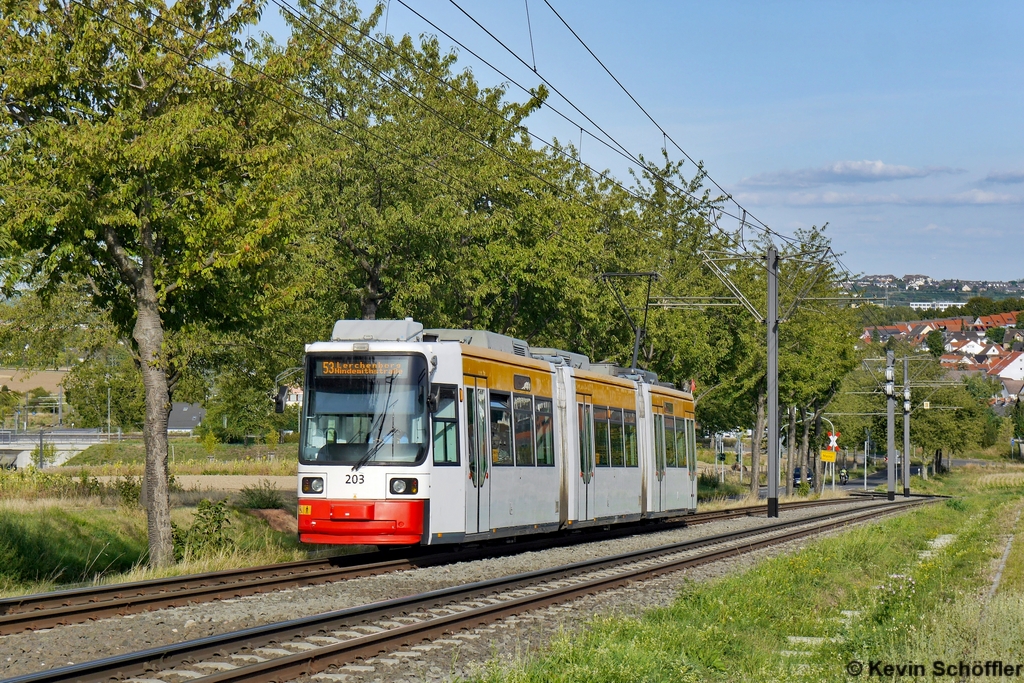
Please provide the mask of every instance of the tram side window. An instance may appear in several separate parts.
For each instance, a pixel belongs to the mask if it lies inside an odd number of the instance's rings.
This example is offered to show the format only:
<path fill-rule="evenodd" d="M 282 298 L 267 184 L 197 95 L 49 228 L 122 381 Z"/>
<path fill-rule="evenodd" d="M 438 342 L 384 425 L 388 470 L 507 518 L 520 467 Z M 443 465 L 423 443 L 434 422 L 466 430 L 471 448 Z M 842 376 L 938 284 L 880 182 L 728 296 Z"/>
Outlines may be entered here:
<path fill-rule="evenodd" d="M 538 466 L 554 466 L 552 400 L 537 397 L 535 401 L 536 421 L 536 457 Z"/>
<path fill-rule="evenodd" d="M 513 397 L 514 422 L 515 428 L 515 454 L 517 466 L 534 466 L 534 422 L 533 401 L 531 395 L 517 395 Z"/>
<path fill-rule="evenodd" d="M 458 443 L 457 396 L 457 388 L 453 386 L 440 386 L 439 391 L 438 407 L 433 416 L 433 462 L 437 465 L 459 465 Z"/>
<path fill-rule="evenodd" d="M 666 463 L 666 466 L 670 468 L 677 468 L 676 451 L 675 426 L 675 419 L 666 415 L 665 420 Z"/>
<path fill-rule="evenodd" d="M 664 442 L 664 418 L 660 413 L 654 416 L 654 445 L 656 460 L 656 467 L 659 472 L 663 471 L 666 465 L 665 461 Z"/>
<path fill-rule="evenodd" d="M 512 447 L 512 420 L 510 406 L 510 395 L 491 392 L 490 397 L 490 427 L 492 464 L 500 466 L 510 466 L 514 464 Z"/>
<path fill-rule="evenodd" d="M 595 465 L 599 467 L 608 467 L 610 463 L 609 443 L 608 412 L 607 408 L 594 406 L 594 413 L 595 456 Z"/>
<path fill-rule="evenodd" d="M 688 419 L 686 422 L 686 426 L 689 444 L 689 464 L 691 475 L 696 471 L 696 450 L 695 427 L 695 423 L 693 419 Z"/>
<path fill-rule="evenodd" d="M 688 467 L 689 460 L 687 430 L 687 421 L 682 418 L 677 418 L 676 440 L 677 466 L 681 468 Z"/>
<path fill-rule="evenodd" d="M 612 466 L 619 467 L 624 466 L 624 437 L 622 419 L 622 409 L 609 409 L 610 462 Z"/>
<path fill-rule="evenodd" d="M 624 414 L 625 451 L 626 467 L 638 467 L 638 446 L 637 437 L 636 414 L 634 411 L 625 411 Z"/>

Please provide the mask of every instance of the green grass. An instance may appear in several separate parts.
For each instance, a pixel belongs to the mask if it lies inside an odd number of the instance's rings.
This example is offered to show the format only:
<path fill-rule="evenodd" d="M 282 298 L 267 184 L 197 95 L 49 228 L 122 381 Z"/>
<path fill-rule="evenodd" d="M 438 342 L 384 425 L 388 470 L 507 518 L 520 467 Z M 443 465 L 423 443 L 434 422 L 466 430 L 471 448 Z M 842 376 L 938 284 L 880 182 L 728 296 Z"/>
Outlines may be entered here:
<path fill-rule="evenodd" d="M 167 569 L 152 571 L 145 566 L 147 554 L 146 520 L 144 511 L 136 507 L 104 507 L 96 498 L 56 503 L 51 500 L 19 501 L 16 506 L 8 502 L 0 508 L 0 595 L 35 593 L 83 583 L 109 583 L 302 559 L 309 549 L 300 545 L 294 534 L 274 531 L 265 522 L 236 509 L 229 509 L 227 533 L 230 546 Z M 192 524 L 195 506 L 172 509 L 172 521 L 186 529 Z"/>
<path fill-rule="evenodd" d="M 146 533 L 144 521 L 140 515 L 117 509 L 82 508 L 73 509 L 53 504 L 26 510 L 0 509 L 0 592 L 7 593 L 46 588 L 62 584 L 85 582 L 105 574 L 129 571 L 144 558 L 146 551 Z"/>
<path fill-rule="evenodd" d="M 932 482 L 937 489 L 963 491 L 965 499 L 930 506 L 810 544 L 801 552 L 764 561 L 747 572 L 711 582 L 689 584 L 670 608 L 654 610 L 639 618 L 605 616 L 594 619 L 583 632 L 558 638 L 544 656 L 508 669 L 493 663 L 484 680 L 520 682 L 533 681 L 845 681 L 844 665 L 851 660 L 884 659 L 895 662 L 917 661 L 920 657 L 955 655 L 977 640 L 972 634 L 989 633 L 967 614 L 988 578 L 986 571 L 996 549 L 996 535 L 1005 532 L 1007 508 L 1019 505 L 1022 488 L 983 492 L 966 473 Z M 994 609 L 1008 625 L 1002 639 L 1011 638 L 1009 628 L 1024 623 L 1024 601 L 1007 594 Z M 786 657 L 780 652 L 807 648 L 788 642 L 786 636 L 821 636 L 837 640 L 815 648 L 809 657 Z M 922 562 L 917 555 L 939 534 L 956 534 L 956 541 Z M 990 649 L 977 655 L 983 660 L 1003 657 L 1002 650 Z M 843 609 L 860 612 L 852 621 L 843 621 Z M 1023 647 L 1017 630 L 1017 650 Z M 999 639 L 987 641 L 995 648 Z"/>
<path fill-rule="evenodd" d="M 218 462 L 249 461 L 263 461 L 272 451 L 275 455 L 275 459 L 286 459 L 297 460 L 297 443 L 282 443 L 272 448 L 263 444 L 246 446 L 239 444 L 216 444 L 211 452 L 207 451 L 203 444 L 191 439 L 175 438 L 169 440 L 169 447 L 173 447 L 173 462 L 205 462 L 211 459 Z M 145 460 L 145 445 L 140 441 L 126 441 L 93 445 L 71 458 L 66 464 L 70 466 L 105 465 L 117 463 L 132 464 L 142 464 Z"/>

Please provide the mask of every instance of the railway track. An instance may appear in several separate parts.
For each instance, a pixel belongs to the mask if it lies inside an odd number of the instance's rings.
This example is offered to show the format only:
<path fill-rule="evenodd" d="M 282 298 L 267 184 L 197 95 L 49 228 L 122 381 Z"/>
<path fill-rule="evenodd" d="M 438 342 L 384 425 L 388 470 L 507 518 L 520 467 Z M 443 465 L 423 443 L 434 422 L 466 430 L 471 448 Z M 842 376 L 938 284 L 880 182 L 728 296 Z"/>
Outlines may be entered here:
<path fill-rule="evenodd" d="M 131 679 L 189 680 L 195 683 L 220 683 L 285 681 L 406 647 L 418 647 L 420 643 L 511 616 L 689 567 L 701 565 L 933 502 L 921 498 L 891 503 L 881 502 L 854 510 L 835 511 L 815 518 L 786 521 L 652 548 L 494 579 L 243 630 L 8 679 L 5 683 L 54 683 L 67 681 L 94 682 Z"/>
<path fill-rule="evenodd" d="M 310 560 L 103 586 L 98 586 L 16 597 L 0 600 L 0 635 L 76 623 L 108 617 L 224 599 L 229 599 L 276 590 L 320 584 L 416 568 L 502 556 L 579 542 L 581 537 L 561 535 L 509 544 L 439 552 L 427 549 L 402 555 L 388 550 L 374 556 L 374 561 L 366 562 L 364 554 Z M 598 541 L 649 531 L 661 531 L 677 527 L 763 514 L 765 506 L 755 505 L 692 514 L 655 525 L 618 527 L 607 530 L 593 530 L 584 535 L 586 541 Z M 866 495 L 851 498 L 793 502 L 781 505 L 783 511 L 848 503 L 863 503 Z"/>

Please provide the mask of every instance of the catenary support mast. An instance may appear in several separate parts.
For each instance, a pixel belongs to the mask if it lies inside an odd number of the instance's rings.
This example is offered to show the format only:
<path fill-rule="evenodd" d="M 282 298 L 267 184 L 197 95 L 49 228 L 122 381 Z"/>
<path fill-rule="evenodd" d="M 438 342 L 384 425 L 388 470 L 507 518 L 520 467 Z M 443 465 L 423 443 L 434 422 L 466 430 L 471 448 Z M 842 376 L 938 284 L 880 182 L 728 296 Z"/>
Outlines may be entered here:
<path fill-rule="evenodd" d="M 891 501 L 895 499 L 896 465 L 896 452 L 894 428 L 895 397 L 894 374 L 894 352 L 890 350 L 886 353 L 885 392 L 887 400 L 887 498 Z"/>
<path fill-rule="evenodd" d="M 911 453 L 910 434 L 910 426 L 911 398 L 909 372 L 909 357 L 903 359 L 903 384 L 904 388 L 903 415 L 903 491 L 904 497 L 910 497 L 910 457 Z"/>
<path fill-rule="evenodd" d="M 777 249 L 769 245 L 766 256 L 768 293 L 766 326 L 767 330 L 767 401 L 768 413 L 767 436 L 767 480 L 768 494 L 767 517 L 778 517 L 779 445 L 778 366 L 778 334 L 779 330 L 778 309 L 778 273 L 779 259 Z"/>

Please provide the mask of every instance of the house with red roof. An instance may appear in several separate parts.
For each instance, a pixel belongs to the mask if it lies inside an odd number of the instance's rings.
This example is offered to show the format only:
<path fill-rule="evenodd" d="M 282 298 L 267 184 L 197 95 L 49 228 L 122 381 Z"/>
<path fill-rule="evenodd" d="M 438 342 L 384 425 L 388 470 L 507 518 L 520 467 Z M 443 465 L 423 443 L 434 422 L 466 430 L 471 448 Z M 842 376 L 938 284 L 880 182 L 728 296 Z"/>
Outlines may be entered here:
<path fill-rule="evenodd" d="M 1024 380 L 1024 352 L 1012 352 L 1001 358 L 987 370 L 987 376 L 1002 380 L 1012 380 L 1019 381 Z"/>

